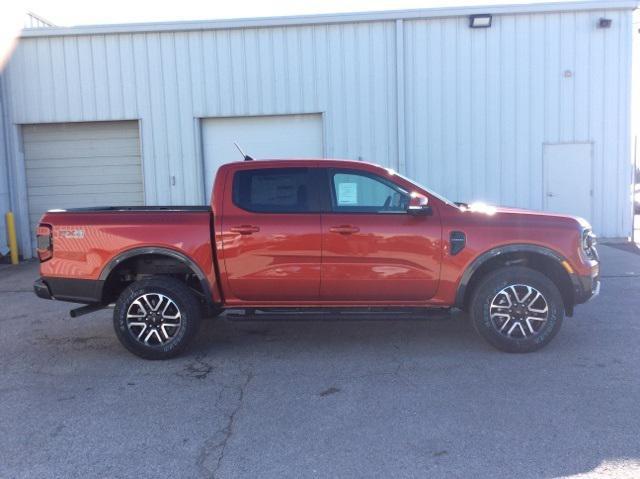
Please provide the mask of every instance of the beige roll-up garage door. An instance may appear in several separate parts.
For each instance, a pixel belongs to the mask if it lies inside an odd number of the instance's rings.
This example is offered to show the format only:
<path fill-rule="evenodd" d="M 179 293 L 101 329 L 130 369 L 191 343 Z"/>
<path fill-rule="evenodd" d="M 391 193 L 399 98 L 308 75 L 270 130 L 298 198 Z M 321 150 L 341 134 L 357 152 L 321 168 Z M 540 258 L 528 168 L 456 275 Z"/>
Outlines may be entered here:
<path fill-rule="evenodd" d="M 245 153 L 257 159 L 278 158 L 323 158 L 323 126 L 321 114 L 298 114 L 292 115 L 216 118 L 202 119 L 202 132 L 206 196 L 207 204 L 210 200 L 210 194 L 216 172 L 219 166 L 225 163 L 239 160 L 241 157 L 234 144 L 235 141 L 244 149 Z"/>
<path fill-rule="evenodd" d="M 45 210 L 97 206 L 120 206 L 127 205 L 138 206 L 144 204 L 138 123 L 134 120 L 113 122 L 69 123 L 29 125 L 22 126 L 30 219 L 32 230 Z"/>

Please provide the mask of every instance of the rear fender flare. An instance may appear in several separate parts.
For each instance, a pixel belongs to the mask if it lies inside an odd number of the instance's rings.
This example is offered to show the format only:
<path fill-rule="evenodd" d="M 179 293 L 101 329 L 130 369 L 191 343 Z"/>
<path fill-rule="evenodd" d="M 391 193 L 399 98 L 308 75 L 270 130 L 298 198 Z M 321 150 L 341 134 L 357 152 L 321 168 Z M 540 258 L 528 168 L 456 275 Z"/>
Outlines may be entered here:
<path fill-rule="evenodd" d="M 199 281 L 208 305 L 213 306 L 214 304 L 211 294 L 211 287 L 205 275 L 197 263 L 185 254 L 169 248 L 159 247 L 143 247 L 131 249 L 119 254 L 110 260 L 100 273 L 99 280 L 106 281 L 113 270 L 124 261 L 139 256 L 150 255 L 150 254 L 167 256 L 175 259 L 187 265 L 197 277 Z"/>

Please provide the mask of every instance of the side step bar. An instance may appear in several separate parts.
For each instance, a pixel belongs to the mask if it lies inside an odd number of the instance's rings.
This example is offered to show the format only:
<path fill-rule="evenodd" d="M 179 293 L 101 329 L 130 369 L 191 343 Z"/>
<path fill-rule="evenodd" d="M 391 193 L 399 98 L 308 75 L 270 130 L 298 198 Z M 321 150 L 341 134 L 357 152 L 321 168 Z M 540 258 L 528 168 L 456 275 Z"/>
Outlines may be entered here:
<path fill-rule="evenodd" d="M 314 310 L 310 311 L 300 310 L 229 310 L 224 317 L 230 321 L 301 321 L 305 320 L 316 321 L 341 321 L 420 320 L 441 320 L 450 318 L 450 309 L 424 309 L 386 310 L 359 310 L 355 311 L 335 310 Z"/>

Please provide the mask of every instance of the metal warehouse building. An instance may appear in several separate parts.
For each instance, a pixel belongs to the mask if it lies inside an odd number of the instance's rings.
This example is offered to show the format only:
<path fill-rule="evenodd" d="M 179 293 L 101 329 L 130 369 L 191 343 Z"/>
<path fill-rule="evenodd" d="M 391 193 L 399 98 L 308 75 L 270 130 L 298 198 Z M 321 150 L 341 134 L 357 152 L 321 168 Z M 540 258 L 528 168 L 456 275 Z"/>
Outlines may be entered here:
<path fill-rule="evenodd" d="M 33 246 L 31 231 L 44 209 L 97 205 L 200 204 L 206 202 L 217 166 L 240 158 L 232 143 L 237 141 L 255 157 L 331 157 L 361 159 L 392 167 L 456 201 L 479 201 L 578 214 L 590 220 L 599 236 L 620 238 L 632 235 L 631 185 L 635 135 L 631 120 L 635 0 L 612 0 L 569 3 L 439 9 L 240 20 L 25 29 L 1 77 L 0 213 L 12 208 L 17 218 L 22 252 L 29 256 Z M 474 15 L 491 15 L 489 28 L 470 28 Z M 0 250 L 5 246 L 5 231 L 0 231 Z"/>

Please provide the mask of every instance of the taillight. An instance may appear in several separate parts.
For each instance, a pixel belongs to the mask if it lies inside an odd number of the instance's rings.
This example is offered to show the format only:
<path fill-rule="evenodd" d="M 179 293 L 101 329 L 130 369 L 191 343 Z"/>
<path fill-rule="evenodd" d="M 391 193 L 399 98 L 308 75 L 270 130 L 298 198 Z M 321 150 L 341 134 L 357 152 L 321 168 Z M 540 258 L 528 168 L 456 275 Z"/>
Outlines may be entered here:
<path fill-rule="evenodd" d="M 37 237 L 37 253 L 40 261 L 43 262 L 49 260 L 53 255 L 52 232 L 51 226 L 43 224 L 40 224 L 37 229 L 36 235 Z"/>

